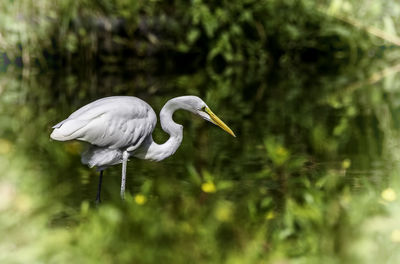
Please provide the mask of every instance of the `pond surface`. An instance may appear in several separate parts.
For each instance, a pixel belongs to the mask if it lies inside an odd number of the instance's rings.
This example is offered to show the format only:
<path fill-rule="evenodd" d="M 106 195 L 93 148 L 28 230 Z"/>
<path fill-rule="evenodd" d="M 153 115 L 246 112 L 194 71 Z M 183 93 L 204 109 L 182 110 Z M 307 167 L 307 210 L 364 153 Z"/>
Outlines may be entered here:
<path fill-rule="evenodd" d="M 3 166 L 8 168 L 3 182 L 10 181 L 30 197 L 44 196 L 40 206 L 56 203 L 60 206 L 46 215 L 49 222 L 56 228 L 82 226 L 82 206 L 93 207 L 97 189 L 98 176 L 96 171 L 80 164 L 80 153 L 85 145 L 75 142 L 64 143 L 50 140 L 51 127 L 80 107 L 99 98 L 114 95 L 134 95 L 148 102 L 158 114 L 164 103 L 175 96 L 191 94 L 200 96 L 223 121 L 230 126 L 238 138 L 234 138 L 220 129 L 184 111 L 175 113 L 175 120 L 184 126 L 184 137 L 182 145 L 174 155 L 159 163 L 134 159 L 129 161 L 127 177 L 128 209 L 134 211 L 125 225 L 135 225 L 126 233 L 138 238 L 135 242 L 126 237 L 140 251 L 142 245 L 157 243 L 157 247 L 144 250 L 144 255 L 153 260 L 160 256 L 176 256 L 177 250 L 192 251 L 194 260 L 208 261 L 225 258 L 230 251 L 248 252 L 246 245 L 256 243 L 254 254 L 270 258 L 280 254 L 290 258 L 309 256 L 345 261 L 358 260 L 363 264 L 363 252 L 373 246 L 381 250 L 378 258 L 396 259 L 393 253 L 396 248 L 395 223 L 392 227 L 369 229 L 370 221 L 381 215 L 396 215 L 397 209 L 391 209 L 399 181 L 399 123 L 400 97 L 399 66 L 368 62 L 361 65 L 343 66 L 339 69 L 320 69 L 316 66 L 265 69 L 243 68 L 226 68 L 219 72 L 209 68 L 190 73 L 159 73 L 127 72 L 122 69 L 99 69 L 94 72 L 74 73 L 61 71 L 49 73 L 21 72 L 11 67 L 0 75 L 0 143 Z M 124 211 L 119 199 L 121 164 L 105 170 L 101 207 Z M 158 123 L 154 133 L 155 140 L 161 144 L 168 138 Z M 176 232 L 182 234 L 175 240 L 169 237 L 169 232 Z M 378 233 L 381 239 L 379 243 L 372 240 Z M 210 252 L 205 252 L 206 244 L 211 242 Z M 191 258 L 182 253 L 182 259 L 187 260 Z M 31 185 L 41 185 L 31 191 Z M 130 203 L 138 205 L 129 209 Z"/>

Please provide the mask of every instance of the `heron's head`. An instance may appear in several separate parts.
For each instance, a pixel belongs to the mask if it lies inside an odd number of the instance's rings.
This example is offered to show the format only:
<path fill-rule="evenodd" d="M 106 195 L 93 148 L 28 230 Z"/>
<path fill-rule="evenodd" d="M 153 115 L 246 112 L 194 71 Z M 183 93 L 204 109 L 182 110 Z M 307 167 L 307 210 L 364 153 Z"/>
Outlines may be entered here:
<path fill-rule="evenodd" d="M 219 118 L 214 114 L 204 101 L 200 98 L 196 96 L 183 96 L 182 98 L 181 96 L 184 106 L 185 104 L 184 108 L 189 111 L 218 126 L 228 133 L 235 137 L 236 137 L 233 131 Z"/>

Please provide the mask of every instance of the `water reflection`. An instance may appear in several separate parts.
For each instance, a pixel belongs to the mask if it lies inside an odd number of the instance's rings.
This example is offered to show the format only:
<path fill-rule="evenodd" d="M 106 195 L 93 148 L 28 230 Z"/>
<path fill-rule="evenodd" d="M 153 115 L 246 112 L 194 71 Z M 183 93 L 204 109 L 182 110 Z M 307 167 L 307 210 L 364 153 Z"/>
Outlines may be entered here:
<path fill-rule="evenodd" d="M 281 251 L 290 257 L 312 253 L 348 260 L 355 256 L 351 244 L 365 238 L 369 244 L 369 231 L 359 229 L 384 210 L 397 215 L 398 209 L 386 209 L 379 200 L 382 190 L 398 187 L 399 162 L 398 139 L 400 97 L 398 65 L 385 70 L 350 68 L 346 74 L 325 72 L 312 74 L 306 69 L 267 72 L 247 71 L 240 68 L 230 68 L 217 75 L 210 69 L 182 75 L 157 75 L 134 73 L 122 75 L 93 73 L 79 75 L 62 71 L 50 74 L 31 73 L 25 76 L 12 69 L 0 76 L 0 166 L 6 173 L 1 177 L 0 188 L 3 197 L 0 210 L 47 210 L 45 216 L 51 218 L 52 227 L 76 226 L 96 234 L 83 247 L 102 236 L 122 236 L 138 249 L 154 242 L 161 243 L 160 249 L 170 253 L 177 249 L 197 247 L 190 240 L 203 241 L 212 237 L 220 252 L 214 253 L 221 258 L 231 250 L 244 250 L 246 243 L 262 244 L 264 248 L 253 249 L 261 255 Z M 76 109 L 95 99 L 118 94 L 138 96 L 148 102 L 158 114 L 164 103 L 172 97 L 187 94 L 197 94 L 230 125 L 238 137 L 234 141 L 222 131 L 182 111 L 175 115 L 176 121 L 184 125 L 184 141 L 175 155 L 160 163 L 132 159 L 128 164 L 127 189 L 132 195 L 124 205 L 119 199 L 120 167 L 115 166 L 105 171 L 103 196 L 104 206 L 98 212 L 89 210 L 94 201 L 98 177 L 95 171 L 84 167 L 80 162 L 81 144 L 49 141 L 51 126 L 66 117 Z M 127 235 L 106 233 L 98 228 L 99 223 L 111 226 L 115 230 L 119 224 L 126 228 Z M 165 142 L 166 136 L 158 124 L 154 135 L 157 142 Z M 150 249 L 146 249 L 147 254 L 156 254 Z M 384 205 L 392 202 L 384 198 Z M 397 239 L 396 230 L 392 238 Z M 88 217 L 88 223 L 81 222 Z"/>

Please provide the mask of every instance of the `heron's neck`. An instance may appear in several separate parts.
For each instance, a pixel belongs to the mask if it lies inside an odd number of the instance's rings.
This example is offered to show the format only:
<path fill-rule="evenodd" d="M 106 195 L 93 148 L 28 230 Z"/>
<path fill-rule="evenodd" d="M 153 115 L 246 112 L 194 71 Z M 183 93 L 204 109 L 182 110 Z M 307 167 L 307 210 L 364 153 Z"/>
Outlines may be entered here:
<path fill-rule="evenodd" d="M 170 135 L 169 139 L 163 144 L 157 144 L 150 135 L 144 144 L 145 149 L 140 150 L 135 156 L 140 158 L 158 161 L 160 161 L 174 154 L 180 145 L 182 141 L 183 137 L 183 126 L 174 122 L 172 117 L 174 112 L 179 109 L 183 108 L 180 102 L 178 97 L 170 100 L 165 104 L 160 113 L 160 120 L 161 126 L 164 131 Z"/>

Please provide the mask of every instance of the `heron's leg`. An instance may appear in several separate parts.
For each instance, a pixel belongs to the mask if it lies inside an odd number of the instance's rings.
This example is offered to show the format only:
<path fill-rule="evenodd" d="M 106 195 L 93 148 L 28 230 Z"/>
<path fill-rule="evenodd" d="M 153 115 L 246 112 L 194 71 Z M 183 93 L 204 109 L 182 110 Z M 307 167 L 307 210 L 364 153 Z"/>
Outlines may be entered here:
<path fill-rule="evenodd" d="M 103 170 L 100 170 L 99 181 L 98 185 L 98 189 L 96 199 L 96 204 L 99 204 L 101 201 L 100 197 L 101 191 L 102 180 L 103 174 Z"/>
<path fill-rule="evenodd" d="M 125 188 L 126 180 L 126 173 L 127 163 L 129 155 L 128 152 L 124 152 L 123 154 L 122 171 L 121 189 L 120 195 L 122 200 L 124 199 Z"/>

